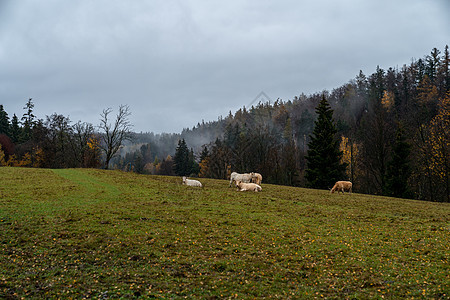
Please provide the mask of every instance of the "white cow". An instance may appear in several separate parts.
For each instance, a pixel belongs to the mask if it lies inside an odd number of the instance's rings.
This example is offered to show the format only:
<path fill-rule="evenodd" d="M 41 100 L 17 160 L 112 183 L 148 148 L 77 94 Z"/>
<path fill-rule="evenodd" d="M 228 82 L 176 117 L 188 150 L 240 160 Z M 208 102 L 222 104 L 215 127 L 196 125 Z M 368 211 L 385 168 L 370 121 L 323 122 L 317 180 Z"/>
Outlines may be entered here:
<path fill-rule="evenodd" d="M 258 173 L 253 172 L 251 173 L 252 177 L 252 182 L 257 184 L 260 185 L 262 181 L 262 175 Z"/>
<path fill-rule="evenodd" d="M 236 172 L 232 172 L 230 176 L 230 182 L 229 186 L 230 188 L 234 180 L 235 181 L 240 181 L 246 183 L 247 183 L 251 182 L 252 178 L 252 175 L 248 173 L 240 174 Z"/>
<path fill-rule="evenodd" d="M 202 187 L 202 185 L 200 181 L 196 180 L 188 179 L 184 176 L 182 179 L 183 186 L 184 185 L 196 187 Z"/>
<path fill-rule="evenodd" d="M 257 184 L 253 183 L 244 183 L 238 180 L 236 182 L 236 187 L 237 187 L 239 191 L 253 191 L 257 192 L 262 191 L 262 187 Z"/>

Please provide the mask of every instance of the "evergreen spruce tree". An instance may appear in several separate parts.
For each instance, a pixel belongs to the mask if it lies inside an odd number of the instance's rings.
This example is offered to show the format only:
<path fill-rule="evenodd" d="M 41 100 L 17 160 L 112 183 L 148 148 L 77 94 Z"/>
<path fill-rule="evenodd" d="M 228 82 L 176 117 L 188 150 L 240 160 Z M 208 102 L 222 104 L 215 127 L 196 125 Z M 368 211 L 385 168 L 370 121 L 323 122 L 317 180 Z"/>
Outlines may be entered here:
<path fill-rule="evenodd" d="M 14 114 L 11 121 L 11 126 L 10 131 L 11 135 L 11 139 L 13 142 L 14 143 L 18 143 L 21 135 L 22 130 L 19 124 L 19 122 L 18 117 Z"/>
<path fill-rule="evenodd" d="M 23 129 L 21 133 L 20 142 L 25 142 L 31 139 L 32 131 L 34 124 L 35 115 L 33 114 L 34 104 L 32 101 L 32 97 L 31 99 L 30 97 L 24 108 L 25 110 L 26 108 L 26 113 L 23 114 L 22 121 L 23 125 Z"/>
<path fill-rule="evenodd" d="M 200 155 L 200 161 L 202 161 L 210 156 L 208 149 L 206 146 L 204 146 L 202 151 Z"/>
<path fill-rule="evenodd" d="M 175 155 L 173 160 L 174 162 L 174 171 L 176 175 L 181 176 L 186 176 L 190 174 L 191 170 L 190 160 L 189 158 L 190 154 L 188 148 L 184 139 L 178 141 L 178 145 L 176 149 Z"/>
<path fill-rule="evenodd" d="M 193 174 L 198 177 L 198 173 L 200 172 L 200 167 L 198 163 L 196 162 L 194 152 L 192 148 L 191 149 L 189 153 L 188 166 L 189 171 L 188 175 Z"/>
<path fill-rule="evenodd" d="M 0 134 L 4 134 L 8 136 L 10 136 L 10 129 L 9 118 L 7 112 L 4 110 L 3 105 L 0 105 Z"/>
<path fill-rule="evenodd" d="M 234 126 L 230 123 L 226 126 L 224 134 L 224 139 L 225 145 L 231 148 L 234 148 L 236 145 L 238 141 L 241 130 L 239 125 L 237 122 Z"/>
<path fill-rule="evenodd" d="M 339 141 L 335 136 L 337 132 L 333 118 L 333 111 L 330 106 L 324 95 L 316 110 L 318 117 L 314 123 L 315 127 L 310 138 L 311 140 L 308 144 L 309 149 L 306 156 L 307 164 L 307 168 L 305 172 L 305 178 L 310 188 L 326 189 L 332 186 L 335 181 L 347 179 L 345 177 L 346 164 L 341 163 L 341 159 L 343 154 L 339 149 Z"/>
<path fill-rule="evenodd" d="M 408 186 L 408 179 L 411 174 L 411 169 L 410 164 L 409 157 L 411 146 L 412 145 L 408 144 L 405 138 L 402 126 L 400 124 L 397 130 L 395 143 L 393 147 L 393 151 L 392 158 L 388 164 L 387 168 L 386 183 L 384 194 L 390 196 L 402 198 L 411 198 L 412 196 Z"/>

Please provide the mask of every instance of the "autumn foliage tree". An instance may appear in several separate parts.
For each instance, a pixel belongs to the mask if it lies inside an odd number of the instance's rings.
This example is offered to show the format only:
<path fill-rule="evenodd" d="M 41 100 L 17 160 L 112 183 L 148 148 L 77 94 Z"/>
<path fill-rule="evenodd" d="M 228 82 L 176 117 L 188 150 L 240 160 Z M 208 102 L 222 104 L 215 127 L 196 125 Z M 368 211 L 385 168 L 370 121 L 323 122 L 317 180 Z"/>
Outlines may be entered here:
<path fill-rule="evenodd" d="M 97 135 L 92 134 L 88 139 L 86 143 L 88 148 L 84 151 L 83 156 L 83 166 L 87 168 L 96 168 L 100 167 L 101 155 L 100 140 Z"/>
<path fill-rule="evenodd" d="M 4 156 L 4 159 L 7 161 L 10 155 L 13 155 L 15 151 L 15 147 L 10 138 L 5 134 L 0 134 L 0 146 L 2 147 L 2 151 Z"/>
<path fill-rule="evenodd" d="M 445 188 L 444 193 L 446 196 L 448 202 L 450 202 L 450 184 L 449 180 L 450 168 L 450 92 L 447 92 L 446 96 L 439 101 L 439 107 L 438 114 L 431 120 L 428 128 L 429 132 L 430 155 L 427 157 L 430 161 L 430 170 L 438 181 L 442 182 Z"/>
<path fill-rule="evenodd" d="M 2 148 L 1 143 L 0 145 L 0 166 L 5 166 L 7 165 L 5 157 L 5 154 Z"/>
<path fill-rule="evenodd" d="M 355 184 L 359 181 L 359 177 L 362 175 L 360 161 L 360 145 L 356 143 L 347 137 L 341 135 L 340 149 L 343 154 L 342 158 L 342 162 L 347 165 L 346 174 L 349 179 Z"/>
<path fill-rule="evenodd" d="M 208 148 L 205 146 L 204 145 L 202 151 L 200 155 L 199 172 L 199 177 L 208 177 L 209 171 L 209 161 L 210 161 Z"/>

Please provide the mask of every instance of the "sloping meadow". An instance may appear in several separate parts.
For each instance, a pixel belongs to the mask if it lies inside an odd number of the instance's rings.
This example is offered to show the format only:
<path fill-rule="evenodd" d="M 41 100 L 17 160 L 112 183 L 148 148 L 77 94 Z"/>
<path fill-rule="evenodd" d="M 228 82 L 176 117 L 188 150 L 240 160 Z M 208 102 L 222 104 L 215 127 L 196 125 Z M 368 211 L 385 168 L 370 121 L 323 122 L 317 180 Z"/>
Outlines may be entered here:
<path fill-rule="evenodd" d="M 246 298 L 407 298 L 418 297 L 448 299 L 450 287 L 450 204 L 436 203 L 353 194 L 338 195 L 323 191 L 262 184 L 263 192 L 239 192 L 223 180 L 199 179 L 205 187 L 199 188 L 183 186 L 179 177 L 148 176 L 122 172 L 86 169 L 51 170 L 2 167 L 0 174 L 0 298 L 78 298 L 197 298 L 201 299 Z"/>

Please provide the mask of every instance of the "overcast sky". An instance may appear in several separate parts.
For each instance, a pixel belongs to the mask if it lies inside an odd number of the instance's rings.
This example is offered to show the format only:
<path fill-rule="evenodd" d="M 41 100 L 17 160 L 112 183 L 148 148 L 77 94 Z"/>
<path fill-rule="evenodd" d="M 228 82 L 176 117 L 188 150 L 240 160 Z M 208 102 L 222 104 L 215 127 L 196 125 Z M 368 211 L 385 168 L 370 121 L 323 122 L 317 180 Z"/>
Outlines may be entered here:
<path fill-rule="evenodd" d="M 110 107 L 116 113 L 120 104 L 128 104 L 132 114 L 130 118 L 136 132 L 144 131 L 178 133 L 184 128 L 194 126 L 199 122 L 213 121 L 251 103 L 260 92 L 265 92 L 273 101 L 279 98 L 287 101 L 302 93 L 309 94 L 339 87 L 355 77 L 361 69 L 367 76 L 374 73 L 378 64 L 381 68 L 400 67 L 426 55 L 435 47 L 443 51 L 446 44 L 450 44 L 450 0 L 275 0 L 271 1 L 259 0 L 238 1 L 162 0 L 121 1 L 115 0 L 0 0 L 0 102 L 11 118 L 15 114 L 20 118 L 28 98 L 33 98 L 35 115 L 41 120 L 56 112 L 67 117 L 74 123 L 79 120 L 98 125 L 102 110 Z"/>

